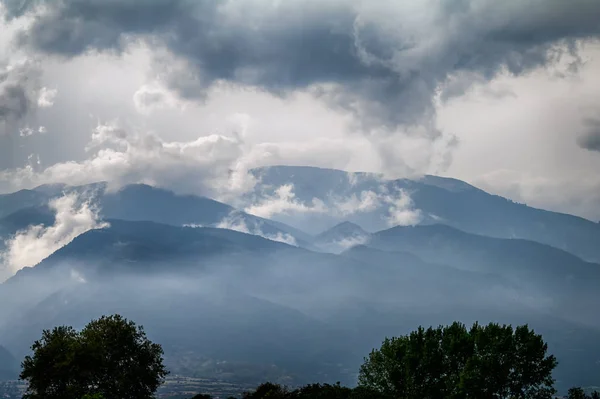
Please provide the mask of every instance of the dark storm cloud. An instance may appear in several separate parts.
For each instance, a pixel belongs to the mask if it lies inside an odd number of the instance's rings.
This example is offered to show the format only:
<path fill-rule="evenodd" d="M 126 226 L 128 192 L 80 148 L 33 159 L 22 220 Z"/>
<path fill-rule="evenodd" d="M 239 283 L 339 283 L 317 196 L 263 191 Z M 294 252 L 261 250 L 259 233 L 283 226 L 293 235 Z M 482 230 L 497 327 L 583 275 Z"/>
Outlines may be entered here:
<path fill-rule="evenodd" d="M 33 103 L 31 83 L 37 78 L 37 72 L 26 65 L 4 69 L 0 69 L 0 122 L 4 122 L 9 123 L 23 118 L 29 111 Z"/>
<path fill-rule="evenodd" d="M 4 0 L 8 19 L 36 12 L 34 23 L 20 35 L 20 43 L 47 53 L 70 57 L 89 51 L 121 51 L 130 40 L 141 36 L 167 46 L 169 50 L 190 64 L 192 75 L 186 80 L 176 73 L 169 75 L 168 80 L 184 97 L 202 97 L 206 88 L 216 81 L 228 81 L 256 86 L 277 94 L 331 83 L 339 85 L 315 90 L 332 104 L 354 112 L 364 124 L 391 126 L 421 124 L 434 116 L 433 98 L 437 88 L 455 74 L 472 73 L 485 80 L 493 78 L 503 69 L 516 75 L 554 61 L 559 54 L 555 50 L 557 44 L 574 55 L 576 40 L 600 35 L 600 0 L 517 0 L 501 2 L 489 0 L 452 0 L 422 3 L 417 13 L 411 2 L 311 1 L 286 1 L 278 3 L 254 1 L 134 0 L 50 0 L 26 1 Z M 455 87 L 442 98 L 462 93 Z"/>
<path fill-rule="evenodd" d="M 584 123 L 587 127 L 585 134 L 579 138 L 578 142 L 581 147 L 588 150 L 593 151 L 600 151 L 600 119 L 589 119 Z"/>
<path fill-rule="evenodd" d="M 30 106 L 30 100 L 25 86 L 23 80 L 26 75 L 20 74 L 13 71 L 4 71 L 0 70 L 0 170 L 10 167 L 14 167 L 14 157 L 15 147 L 13 135 L 17 132 L 16 122 L 26 115 Z"/>
<path fill-rule="evenodd" d="M 40 91 L 40 72 L 39 65 L 33 61 L 9 65 L 0 65 L 0 170 L 21 166 L 20 161 L 30 155 L 25 147 L 18 143 L 19 130 L 27 120 L 38 108 L 38 99 Z"/>

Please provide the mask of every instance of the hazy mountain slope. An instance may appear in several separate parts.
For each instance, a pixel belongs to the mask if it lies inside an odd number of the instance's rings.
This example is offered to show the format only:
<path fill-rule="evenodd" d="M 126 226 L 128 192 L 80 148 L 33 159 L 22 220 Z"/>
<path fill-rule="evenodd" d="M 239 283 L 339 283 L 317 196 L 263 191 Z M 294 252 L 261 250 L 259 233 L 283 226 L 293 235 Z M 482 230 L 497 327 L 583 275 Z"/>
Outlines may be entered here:
<path fill-rule="evenodd" d="M 342 239 L 354 237 L 358 237 L 369 236 L 370 234 L 363 229 L 358 225 L 354 223 L 348 222 L 342 222 L 323 232 L 316 236 L 315 239 L 316 241 L 327 242 L 333 242 Z"/>
<path fill-rule="evenodd" d="M 233 212 L 234 208 L 227 205 L 207 198 L 190 195 L 176 195 L 170 191 L 141 184 L 126 186 L 115 192 L 108 192 L 102 195 L 100 202 L 102 213 L 106 218 L 136 221 L 152 221 L 165 224 L 180 225 L 195 223 L 209 225 L 217 223 Z"/>
<path fill-rule="evenodd" d="M 0 245 L 2 240 L 7 238 L 16 233 L 17 231 L 25 229 L 31 225 L 44 225 L 46 226 L 54 224 L 54 216 L 52 212 L 49 208 L 42 206 L 31 207 L 18 210 L 0 219 Z"/>
<path fill-rule="evenodd" d="M 14 193 L 0 195 L 0 219 L 24 208 L 46 205 L 51 196 L 44 192 L 40 192 L 35 190 L 21 190 Z"/>
<path fill-rule="evenodd" d="M 174 225 L 197 225 L 240 229 L 246 232 L 273 237 L 279 237 L 281 242 L 285 235 L 295 239 L 301 244 L 308 245 L 303 241 L 304 235 L 298 233 L 298 229 L 288 228 L 282 223 L 275 224 L 266 219 L 243 213 L 226 204 L 208 198 L 191 195 L 178 195 L 170 191 L 141 184 L 126 186 L 116 192 L 107 192 L 102 195 L 99 202 L 102 213 L 106 218 L 136 221 L 151 221 L 159 223 Z"/>
<path fill-rule="evenodd" d="M 260 362 L 276 362 L 283 367 L 292 367 L 296 373 L 313 371 L 304 364 L 315 365 L 332 356 L 336 340 L 323 338 L 331 334 L 329 328 L 291 308 L 252 296 L 244 286 L 249 283 L 259 291 L 259 284 L 270 285 L 264 281 L 277 260 L 287 257 L 319 267 L 318 257 L 327 263 L 330 257 L 251 235 L 223 229 L 178 227 L 153 223 L 109 220 L 111 227 L 85 233 L 35 267 L 22 270 L 0 287 L 3 308 L 9 305 L 15 311 L 1 319 L 0 334 L 21 355 L 43 329 L 65 322 L 79 327 L 91 318 L 106 313 L 120 312 L 144 324 L 166 347 L 199 352 L 208 357 Z M 299 266 L 291 261 L 285 263 L 293 268 Z M 339 350 L 336 359 L 343 359 L 343 353 Z M 298 288 L 289 283 L 285 290 Z"/>
<path fill-rule="evenodd" d="M 473 297 L 481 296 L 477 305 L 501 303 L 514 305 L 512 298 L 502 291 L 509 288 L 501 280 L 481 279 L 478 273 L 449 269 L 448 273 L 456 276 L 451 283 L 440 281 L 432 271 L 421 268 L 420 279 L 424 286 L 415 286 L 409 267 L 402 267 L 405 262 L 415 263 L 410 259 L 393 264 L 370 258 L 367 263 L 363 259 L 317 253 L 251 235 L 223 229 L 178 227 L 146 222 L 110 220 L 109 228 L 84 233 L 35 267 L 23 269 L 0 286 L 0 298 L 12 300 L 13 308 L 35 304 L 58 289 L 84 282 L 118 281 L 115 279 L 136 277 L 210 281 L 289 306 L 310 310 L 336 305 L 336 300 L 327 305 L 332 296 L 360 301 L 371 300 L 389 302 L 395 306 L 400 303 L 428 304 L 472 301 Z M 498 297 L 491 298 L 488 292 L 498 290 Z M 441 291 L 449 295 L 440 296 Z"/>
<path fill-rule="evenodd" d="M 449 226 L 438 224 L 435 225 L 396 227 L 378 232 L 372 235 L 369 245 L 375 248 L 408 251 L 426 260 L 448 264 L 468 270 L 489 271 L 505 274 L 531 273 L 541 279 L 550 276 L 565 279 L 569 276 L 581 278 L 583 283 L 587 279 L 600 278 L 600 265 L 586 262 L 568 252 L 537 242 L 520 239 L 502 239 L 467 233 Z M 545 275 L 537 274 L 545 271 Z"/>
<path fill-rule="evenodd" d="M 344 340 L 338 331 L 296 310 L 241 293 L 225 290 L 219 291 L 202 286 L 193 291 L 190 287 L 158 285 L 156 281 L 142 279 L 136 284 L 123 281 L 110 284 L 93 283 L 66 288 L 51 295 L 24 313 L 22 318 L 11 326 L 11 330 L 4 332 L 5 340 L 17 349 L 18 355 L 24 355 L 28 344 L 37 337 L 42 329 L 57 325 L 72 325 L 80 328 L 93 318 L 106 314 L 119 313 L 143 325 L 152 338 L 164 345 L 168 358 L 174 350 L 184 350 L 188 353 L 199 353 L 206 357 L 224 360 L 251 361 L 257 363 L 273 363 L 297 373 L 312 371 L 304 366 L 308 363 L 320 368 L 325 358 L 343 359 L 343 354 L 339 347 Z M 337 336 L 339 344 L 335 345 L 333 336 Z"/>
<path fill-rule="evenodd" d="M 179 227 L 151 222 L 136 222 L 108 219 L 109 227 L 104 229 L 92 230 L 76 238 L 68 245 L 58 250 L 36 267 L 23 269 L 6 282 L 10 283 L 25 274 L 65 267 L 80 267 L 88 273 L 97 271 L 101 273 L 136 271 L 148 273 L 154 269 L 161 270 L 165 268 L 164 262 L 171 262 L 167 267 L 174 267 L 175 261 L 182 271 L 186 268 L 200 268 L 200 261 L 216 256 L 225 255 L 232 257 L 245 252 L 262 252 L 284 248 L 294 252 L 294 247 L 252 235 L 224 229 Z"/>
<path fill-rule="evenodd" d="M 439 187 L 426 184 L 421 186 L 413 192 L 412 198 L 418 208 L 428 213 L 433 214 L 441 218 L 439 222 L 473 233 L 503 238 L 522 238 L 550 245 L 568 251 L 588 260 L 600 262 L 600 224 L 575 216 L 538 209 L 514 202 L 499 196 L 492 195 L 477 189 L 470 190 L 450 191 Z"/>
<path fill-rule="evenodd" d="M 41 225 L 48 226 L 54 224 L 54 214 L 46 207 L 39 206 L 21 209 L 11 214 L 0 219 L 0 256 L 5 250 L 7 245 L 7 241 L 18 232 L 27 229 L 28 226 L 33 225 Z M 2 266 L 1 261 L 3 260 L 0 258 L 0 266 Z"/>
<path fill-rule="evenodd" d="M 600 265 L 586 262 L 567 252 L 537 242 L 515 239 L 501 239 L 469 234 L 444 225 L 431 225 L 411 227 L 396 227 L 373 234 L 369 243 L 370 247 L 391 251 L 406 251 L 414 254 L 429 262 L 447 264 L 461 269 L 491 273 L 502 276 L 518 286 L 522 292 L 537 296 L 562 315 L 577 321 L 599 325 L 593 316 L 597 307 L 600 303 L 600 296 L 597 290 L 597 284 L 600 279 Z"/>
<path fill-rule="evenodd" d="M 30 190 L 22 190 L 12 193 L 4 194 L 0 194 L 0 218 L 6 217 L 14 213 L 30 208 L 42 208 L 47 207 L 50 200 L 54 198 L 59 197 L 65 193 L 74 192 L 82 193 L 83 192 L 91 193 L 96 192 L 102 192 L 106 187 L 106 183 L 97 183 L 81 186 L 71 186 L 64 184 L 51 184 L 39 186 Z"/>
<path fill-rule="evenodd" d="M 304 247 L 311 248 L 312 237 L 302 231 L 279 222 L 274 222 L 238 211 L 229 205 L 208 198 L 191 195 L 178 195 L 170 191 L 141 184 L 126 186 L 117 191 L 107 191 L 105 182 L 75 187 L 63 185 L 49 186 L 41 186 L 30 192 L 35 196 L 35 200 L 18 203 L 21 192 L 5 195 L 5 200 L 9 198 L 14 211 L 0 219 L 0 239 L 5 239 L 19 230 L 38 224 L 51 225 L 53 221 L 52 213 L 48 206 L 50 200 L 66 193 L 81 194 L 83 199 L 90 199 L 100 212 L 100 217 L 105 218 L 135 221 L 150 221 L 178 226 L 187 225 L 218 227 L 237 230 Z"/>
<path fill-rule="evenodd" d="M 322 212 L 285 213 L 272 216 L 273 221 L 235 211 L 232 207 L 206 198 L 188 195 L 181 195 L 144 185 L 130 185 L 116 192 L 105 192 L 106 184 L 101 183 L 79 187 L 70 187 L 62 185 L 45 186 L 0 196 L 0 218 L 24 208 L 47 205 L 49 199 L 65 191 L 97 193 L 106 217 L 131 220 L 147 220 L 178 225 L 189 224 L 232 226 L 229 216 L 234 212 L 236 228 L 273 237 L 291 242 L 290 237 L 307 247 L 311 237 L 302 230 L 315 235 L 345 220 L 355 223 L 372 232 L 396 225 L 397 221 L 390 217 L 390 211 L 401 190 L 409 195 L 413 202 L 409 210 L 417 211 L 422 224 L 443 223 L 468 232 L 502 238 L 523 238 L 551 245 L 575 254 L 587 260 L 600 262 L 600 224 L 574 216 L 536 209 L 487 193 L 459 180 L 432 176 L 415 179 L 385 180 L 377 175 L 365 173 L 349 173 L 336 170 L 307 167 L 276 166 L 256 169 L 252 171 L 261 180 L 254 190 L 243 197 L 241 202 L 247 207 L 271 201 L 281 186 L 293 185 L 293 200 L 310 207 L 315 198 L 325 203 L 329 208 Z M 365 193 L 377 196 L 377 204 L 357 209 Z"/>
<path fill-rule="evenodd" d="M 321 250 L 334 253 L 339 253 L 353 246 L 367 243 L 370 238 L 370 234 L 363 229 L 359 225 L 349 222 L 343 222 L 321 233 L 314 238 L 313 244 Z"/>
<path fill-rule="evenodd" d="M 349 268 L 349 263 L 328 255 L 316 253 L 253 235 L 225 229 L 180 227 L 147 222 L 134 222 L 109 219 L 110 227 L 87 232 L 76 238 L 68 245 L 60 249 L 36 266 L 22 269 L 0 286 L 0 301 L 6 305 L 0 307 L 0 316 L 6 312 L 16 313 L 20 307 L 34 304 L 55 290 L 80 281 L 91 281 L 125 275 L 149 276 L 154 275 L 171 275 L 183 279 L 196 277 L 200 274 L 215 274 L 224 279 L 228 276 L 241 283 L 245 279 L 255 285 L 269 286 L 269 281 L 260 277 L 276 269 L 275 273 L 283 273 L 287 270 L 298 270 L 296 277 L 302 276 L 306 279 L 314 279 L 311 272 L 322 269 L 321 277 L 331 278 L 343 269 L 367 275 L 369 271 L 358 265 Z M 307 288 L 302 280 L 285 280 L 286 285 L 276 286 L 287 292 L 298 292 Z M 324 269 L 325 264 L 332 266 L 330 270 Z"/>
<path fill-rule="evenodd" d="M 292 216 L 279 215 L 272 218 L 288 223 L 314 234 L 345 220 L 356 223 L 370 231 L 378 231 L 389 227 L 388 222 L 390 203 L 383 198 L 396 195 L 399 188 L 409 195 L 413 202 L 411 209 L 419 209 L 423 224 L 443 223 L 468 232 L 502 238 L 523 238 L 557 247 L 573 253 L 587 260 L 600 262 L 600 224 L 579 217 L 537 209 L 490 194 L 459 180 L 432 176 L 415 179 L 386 180 L 375 174 L 361 173 L 349 173 L 337 170 L 308 167 L 274 166 L 252 170 L 260 179 L 260 184 L 244 198 L 247 203 L 257 202 L 273 196 L 277 188 L 286 185 L 293 185 L 294 199 L 309 206 L 315 197 L 333 208 L 341 203 L 355 203 L 355 213 L 335 215 L 331 212 L 314 214 L 306 213 Z M 380 201 L 375 208 L 365 207 L 358 209 L 362 193 L 375 193 Z"/>
<path fill-rule="evenodd" d="M 5 347 L 0 345 L 0 380 L 17 379 L 19 372 L 19 362 L 15 358 Z"/>
<path fill-rule="evenodd" d="M 343 369 L 357 370 L 363 356 L 386 336 L 395 335 L 414 329 L 418 324 L 435 324 L 457 319 L 464 321 L 532 321 L 533 325 L 551 332 L 551 346 L 559 348 L 565 363 L 574 366 L 580 379 L 569 380 L 574 384 L 599 371 L 586 348 L 593 348 L 592 337 L 600 337 L 597 331 L 564 321 L 551 312 L 554 308 L 537 299 L 535 290 L 520 290 L 519 285 L 482 266 L 483 272 L 432 264 L 410 254 L 357 247 L 338 255 L 317 253 L 254 236 L 224 229 L 179 227 L 148 222 L 109 220 L 111 227 L 85 233 L 35 267 L 24 269 L 0 286 L 0 304 L 17 311 L 1 319 L 0 336 L 19 357 L 43 328 L 66 322 L 80 328 L 88 320 L 103 313 L 122 313 L 145 325 L 150 335 L 177 353 L 196 353 L 219 359 L 243 360 L 264 359 L 307 379 L 352 381 L 353 376 L 345 375 Z M 397 245 L 397 235 L 376 234 L 379 244 Z M 574 337 L 582 341 L 568 341 Z"/>
<path fill-rule="evenodd" d="M 267 253 L 269 249 L 276 250 L 282 246 L 294 252 L 296 248 L 255 236 L 222 229 L 200 229 L 170 226 L 149 222 L 133 222 L 114 220 L 109 220 L 111 227 L 104 229 L 89 231 L 76 238 L 68 245 L 60 249 L 36 266 L 22 269 L 0 286 L 0 316 L 17 313 L 24 307 L 33 305 L 48 295 L 71 284 L 92 279 L 132 273 L 143 275 L 159 272 L 176 274 L 180 273 L 183 279 L 186 272 L 194 273 L 201 269 L 211 259 L 226 255 L 231 259 L 236 259 L 245 253 L 254 251 Z"/>

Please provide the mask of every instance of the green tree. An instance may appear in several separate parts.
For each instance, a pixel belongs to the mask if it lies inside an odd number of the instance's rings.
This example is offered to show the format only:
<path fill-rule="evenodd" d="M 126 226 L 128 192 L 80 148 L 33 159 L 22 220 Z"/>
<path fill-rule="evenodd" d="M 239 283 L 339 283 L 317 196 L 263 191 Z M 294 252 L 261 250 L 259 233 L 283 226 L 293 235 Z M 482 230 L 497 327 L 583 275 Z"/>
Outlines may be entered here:
<path fill-rule="evenodd" d="M 600 393 L 596 391 L 593 392 L 589 395 L 587 395 L 583 389 L 579 387 L 574 387 L 570 389 L 569 388 L 568 394 L 566 398 L 569 399 L 600 399 Z"/>
<path fill-rule="evenodd" d="M 547 354 L 547 346 L 540 335 L 536 334 L 526 326 L 520 326 L 514 329 L 510 326 L 494 324 L 483 326 L 476 323 L 469 329 L 459 322 L 448 326 L 425 329 L 421 327 L 408 335 L 384 340 L 380 349 L 372 351 L 360 369 L 359 385 L 376 390 L 387 396 L 406 399 L 451 398 L 475 398 L 480 399 L 513 398 L 550 399 L 554 393 L 552 373 L 557 364 L 555 357 Z"/>
<path fill-rule="evenodd" d="M 262 384 L 257 387 L 255 391 L 251 392 L 245 392 L 242 397 L 244 399 L 260 399 L 264 398 L 275 399 L 279 399 L 288 398 L 291 393 L 287 388 L 278 384 L 268 382 Z"/>
<path fill-rule="evenodd" d="M 294 390 L 289 390 L 281 385 L 270 383 L 266 383 L 258 386 L 254 392 L 248 392 L 243 395 L 243 399 L 391 399 L 384 396 L 380 393 L 371 389 L 363 387 L 358 387 L 353 389 L 341 386 L 339 382 L 333 385 L 327 384 L 309 384 Z"/>
<path fill-rule="evenodd" d="M 100 395 L 108 399 L 137 399 L 152 398 L 168 373 L 163 364 L 163 351 L 161 346 L 148 340 L 142 327 L 118 315 L 114 315 L 91 321 L 82 331 L 78 332 L 71 327 L 64 326 L 44 331 L 41 338 L 32 345 L 33 354 L 24 358 L 20 378 L 29 384 L 24 399 L 79 399 L 87 395 Z"/>
<path fill-rule="evenodd" d="M 339 382 L 334 385 L 326 384 L 311 384 L 300 388 L 293 392 L 293 398 L 310 399 L 346 399 L 350 397 L 352 393 L 352 389 L 341 386 Z"/>
<path fill-rule="evenodd" d="M 569 389 L 567 398 L 570 399 L 585 399 L 589 398 L 585 393 L 583 389 L 578 387 L 574 387 L 574 388 Z"/>

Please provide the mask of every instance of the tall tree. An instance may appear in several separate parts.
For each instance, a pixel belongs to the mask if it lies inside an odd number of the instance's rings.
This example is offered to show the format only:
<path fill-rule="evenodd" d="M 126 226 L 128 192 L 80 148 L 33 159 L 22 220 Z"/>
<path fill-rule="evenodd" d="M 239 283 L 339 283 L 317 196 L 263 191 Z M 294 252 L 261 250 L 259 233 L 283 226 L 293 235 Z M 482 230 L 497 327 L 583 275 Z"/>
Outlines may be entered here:
<path fill-rule="evenodd" d="M 594 391 L 589 395 L 587 395 L 583 389 L 579 387 L 574 387 L 569 389 L 568 394 L 566 398 L 569 399 L 600 399 L 600 392 L 596 391 Z"/>
<path fill-rule="evenodd" d="M 585 392 L 582 388 L 578 387 L 574 387 L 569 389 L 567 398 L 570 399 L 587 399 L 590 397 L 585 394 Z"/>
<path fill-rule="evenodd" d="M 372 351 L 360 369 L 359 384 L 395 398 L 416 399 L 439 398 L 521 398 L 542 399 L 551 398 L 554 393 L 552 373 L 557 364 L 555 357 L 547 354 L 547 346 L 540 335 L 536 334 L 526 326 L 520 326 L 514 329 L 510 326 L 494 324 L 483 326 L 476 323 L 469 329 L 458 322 L 449 326 L 425 329 L 421 327 L 408 335 L 384 340 L 380 349 Z"/>
<path fill-rule="evenodd" d="M 266 398 L 277 399 L 281 399 L 288 398 L 291 393 L 287 388 L 278 384 L 268 382 L 260 385 L 253 391 L 249 392 L 245 392 L 242 396 L 242 399 L 259 399 Z"/>
<path fill-rule="evenodd" d="M 118 315 L 114 315 L 91 321 L 80 333 L 69 327 L 58 327 L 50 331 L 44 331 L 41 338 L 32 345 L 33 355 L 24 358 L 20 378 L 29 383 L 25 399 L 78 399 L 86 395 L 101 395 L 106 398 L 133 399 L 152 398 L 167 374 L 163 361 L 163 351 L 161 346 L 148 340 L 142 327 Z"/>

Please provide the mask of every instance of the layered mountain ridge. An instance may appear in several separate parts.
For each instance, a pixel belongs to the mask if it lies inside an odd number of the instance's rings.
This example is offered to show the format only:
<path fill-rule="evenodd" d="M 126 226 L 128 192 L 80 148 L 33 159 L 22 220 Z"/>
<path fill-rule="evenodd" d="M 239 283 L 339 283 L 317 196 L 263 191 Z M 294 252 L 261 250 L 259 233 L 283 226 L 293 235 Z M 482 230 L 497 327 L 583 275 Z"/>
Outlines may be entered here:
<path fill-rule="evenodd" d="M 5 251 L 12 237 L 40 239 L 39 231 L 52 227 L 52 237 L 61 221 L 50 200 L 73 192 L 95 209 L 98 223 L 51 253 L 38 264 L 26 266 L 0 286 L 0 343 L 19 358 L 43 329 L 66 323 L 78 327 L 103 314 L 119 312 L 145 325 L 149 333 L 165 345 L 169 367 L 177 373 L 192 373 L 201 366 L 190 362 L 189 357 L 233 361 L 269 361 L 281 368 L 281 377 L 299 381 L 343 381 L 352 385 L 361 359 L 386 336 L 402 334 L 420 325 L 435 325 L 452 321 L 528 323 L 545 335 L 553 352 L 562 360 L 555 377 L 565 386 L 599 384 L 600 325 L 595 317 L 600 298 L 596 288 L 600 280 L 600 229 L 598 224 L 576 217 L 535 209 L 487 193 L 459 180 L 428 176 L 415 180 L 387 180 L 375 175 L 302 167 L 274 167 L 252 170 L 259 182 L 253 190 L 230 205 L 204 197 L 180 194 L 147 185 L 132 185 L 110 192 L 104 184 L 76 187 L 57 184 L 0 196 L 0 233 Z M 35 234 L 23 235 L 30 226 L 37 226 Z"/>

